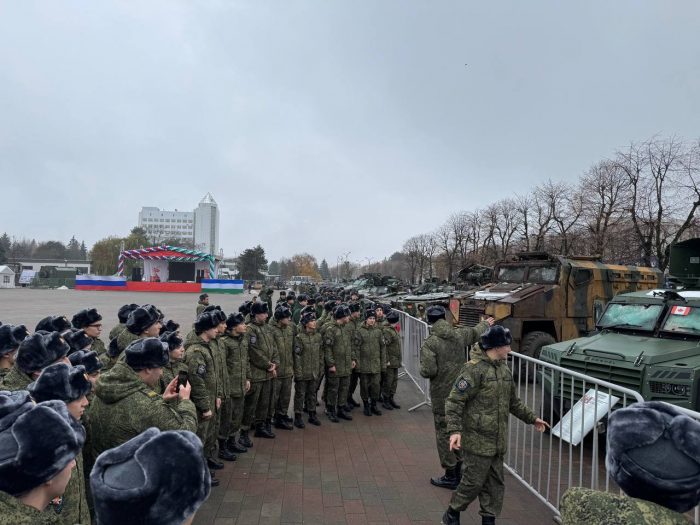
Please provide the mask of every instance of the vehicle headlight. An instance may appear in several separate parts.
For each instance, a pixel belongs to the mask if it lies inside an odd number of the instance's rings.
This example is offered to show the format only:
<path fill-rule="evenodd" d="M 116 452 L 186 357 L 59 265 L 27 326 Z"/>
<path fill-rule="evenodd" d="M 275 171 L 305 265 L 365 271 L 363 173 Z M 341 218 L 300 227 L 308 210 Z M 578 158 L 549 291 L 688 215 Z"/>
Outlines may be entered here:
<path fill-rule="evenodd" d="M 672 391 L 673 395 L 684 397 L 689 397 L 691 393 L 691 389 L 690 385 L 685 385 L 676 384 L 672 385 Z"/>
<path fill-rule="evenodd" d="M 657 382 L 651 381 L 650 385 L 652 393 L 677 396 L 678 397 L 690 397 L 692 390 L 692 386 L 685 384 L 676 384 L 661 382 Z"/>

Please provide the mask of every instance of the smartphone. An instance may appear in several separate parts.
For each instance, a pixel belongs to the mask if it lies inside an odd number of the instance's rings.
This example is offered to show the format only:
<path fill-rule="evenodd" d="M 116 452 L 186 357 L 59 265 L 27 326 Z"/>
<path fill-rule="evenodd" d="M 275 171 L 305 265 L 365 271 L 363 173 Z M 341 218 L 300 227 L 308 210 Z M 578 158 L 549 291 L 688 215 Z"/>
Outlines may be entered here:
<path fill-rule="evenodd" d="M 181 386 L 186 386 L 186 385 L 188 381 L 188 372 L 186 371 L 181 371 L 178 373 L 178 377 L 177 390 L 179 392 Z"/>

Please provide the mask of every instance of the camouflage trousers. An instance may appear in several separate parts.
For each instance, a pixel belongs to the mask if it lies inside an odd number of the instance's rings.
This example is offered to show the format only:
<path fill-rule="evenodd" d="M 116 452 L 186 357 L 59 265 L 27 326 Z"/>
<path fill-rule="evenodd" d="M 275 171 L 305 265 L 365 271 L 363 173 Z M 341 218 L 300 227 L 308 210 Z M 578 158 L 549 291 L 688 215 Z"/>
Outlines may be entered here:
<path fill-rule="evenodd" d="M 450 501 L 450 507 L 459 512 L 466 510 L 469 504 L 478 497 L 480 505 L 479 513 L 483 516 L 498 516 L 501 512 L 505 490 L 503 468 L 504 455 L 490 456 L 479 456 L 466 452 L 464 456 L 463 464 L 464 470 L 459 484 Z"/>
<path fill-rule="evenodd" d="M 272 385 L 272 380 L 256 382 L 251 383 L 251 387 L 245 398 L 242 424 L 241 428 L 248 430 L 253 429 L 256 423 L 264 422 L 267 417 L 271 405 Z"/>
<path fill-rule="evenodd" d="M 447 431 L 447 426 L 445 414 L 434 412 L 434 423 L 436 438 L 437 449 L 441 465 L 444 469 L 448 469 L 454 467 L 460 459 L 460 451 L 449 451 L 449 435 Z"/>
<path fill-rule="evenodd" d="M 293 380 L 293 377 L 278 378 L 274 379 L 274 392 L 272 405 L 274 410 L 274 416 L 287 416 L 290 403 Z"/>
<path fill-rule="evenodd" d="M 308 413 L 316 410 L 317 388 L 317 380 L 301 380 L 294 382 L 294 410 L 295 414 L 303 414 L 305 406 Z"/>
<path fill-rule="evenodd" d="M 231 418 L 227 438 L 235 438 L 236 434 L 241 428 L 245 403 L 245 399 L 244 395 L 239 397 L 233 397 L 229 399 L 231 406 Z"/>
<path fill-rule="evenodd" d="M 217 440 L 218 428 L 218 417 L 216 411 L 211 419 L 206 420 L 202 419 L 201 414 L 198 414 L 198 424 L 196 433 L 202 442 L 204 451 L 205 458 L 212 459 L 216 459 L 218 455 L 218 445 Z"/>
<path fill-rule="evenodd" d="M 356 390 L 360 380 L 360 373 L 353 370 L 351 376 L 348 394 L 348 400 L 353 396 Z"/>
<path fill-rule="evenodd" d="M 231 403 L 231 398 L 224 398 L 218 413 L 218 439 L 227 439 L 229 435 L 230 431 L 232 415 L 233 406 Z"/>
<path fill-rule="evenodd" d="M 379 398 L 380 390 L 380 385 L 381 373 L 372 374 L 366 373 L 360 373 L 360 393 L 362 401 L 366 402 L 370 399 L 376 402 Z"/>
<path fill-rule="evenodd" d="M 382 373 L 382 386 L 381 390 L 384 397 L 387 398 L 393 397 L 396 393 L 398 381 L 398 368 L 391 368 L 387 367 L 386 371 Z"/>
<path fill-rule="evenodd" d="M 346 403 L 350 381 L 350 375 L 339 377 L 334 374 L 326 374 L 327 391 L 325 400 L 327 406 L 334 407 L 338 405 L 339 400 L 342 400 L 342 404 Z"/>

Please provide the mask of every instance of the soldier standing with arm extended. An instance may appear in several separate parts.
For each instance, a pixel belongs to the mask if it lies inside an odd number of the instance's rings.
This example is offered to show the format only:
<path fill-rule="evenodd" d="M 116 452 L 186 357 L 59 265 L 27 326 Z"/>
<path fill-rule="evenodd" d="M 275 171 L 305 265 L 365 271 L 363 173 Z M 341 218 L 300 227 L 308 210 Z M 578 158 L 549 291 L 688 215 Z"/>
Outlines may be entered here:
<path fill-rule="evenodd" d="M 538 432 L 543 432 L 549 425 L 538 417 L 518 398 L 511 372 L 506 363 L 512 341 L 511 332 L 499 325 L 494 325 L 481 336 L 482 353 L 476 353 L 463 368 L 453 387 L 445 404 L 445 409 L 450 450 L 463 450 L 465 469 L 460 482 L 442 519 L 442 525 L 459 525 L 461 512 L 478 497 L 483 525 L 493 525 L 502 508 L 504 492 L 503 466 L 504 456 L 507 450 L 509 413 L 528 424 L 533 424 Z M 461 433 L 464 428 L 464 441 Z"/>
<path fill-rule="evenodd" d="M 438 305 L 429 307 L 427 311 L 428 322 L 431 326 L 431 332 L 421 348 L 421 359 L 420 372 L 421 376 L 430 379 L 430 391 L 436 436 L 437 448 L 441 464 L 445 471 L 445 475 L 429 480 L 433 485 L 454 490 L 459 483 L 461 472 L 461 465 L 456 454 L 449 449 L 449 437 L 445 417 L 445 401 L 462 367 L 467 360 L 466 347 L 476 342 L 479 336 L 487 330 L 493 319 L 483 321 L 472 328 L 454 329 L 446 320 L 446 309 Z"/>

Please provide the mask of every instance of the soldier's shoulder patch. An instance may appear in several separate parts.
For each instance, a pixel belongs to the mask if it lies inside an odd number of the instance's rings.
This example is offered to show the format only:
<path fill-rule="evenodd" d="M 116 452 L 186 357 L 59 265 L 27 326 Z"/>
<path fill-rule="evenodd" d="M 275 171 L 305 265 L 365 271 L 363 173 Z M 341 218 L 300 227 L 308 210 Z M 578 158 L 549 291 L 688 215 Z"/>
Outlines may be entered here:
<path fill-rule="evenodd" d="M 301 348 L 298 344 L 294 349 L 294 353 L 298 355 L 299 354 L 301 354 Z"/>
<path fill-rule="evenodd" d="M 202 364 L 198 365 L 196 372 L 200 377 L 203 377 L 205 374 L 206 376 L 207 368 L 205 364 Z"/>
<path fill-rule="evenodd" d="M 455 385 L 456 389 L 461 393 L 463 393 L 467 391 L 470 387 L 470 385 L 468 381 L 464 377 L 460 377 L 457 381 Z"/>
<path fill-rule="evenodd" d="M 257 340 L 257 336 L 253 334 L 251 334 L 249 341 L 250 344 L 256 344 Z"/>

